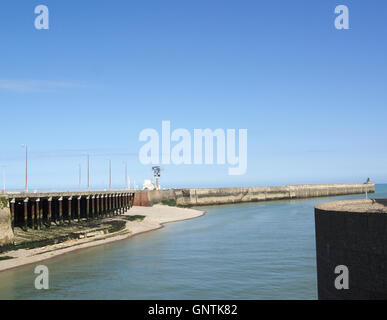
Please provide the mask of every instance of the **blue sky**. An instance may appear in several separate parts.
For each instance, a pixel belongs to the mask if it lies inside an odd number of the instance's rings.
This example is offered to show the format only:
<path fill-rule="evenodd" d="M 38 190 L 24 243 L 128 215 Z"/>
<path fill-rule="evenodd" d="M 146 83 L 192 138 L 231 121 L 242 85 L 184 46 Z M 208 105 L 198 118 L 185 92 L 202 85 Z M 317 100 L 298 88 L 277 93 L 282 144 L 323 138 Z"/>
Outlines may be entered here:
<path fill-rule="evenodd" d="M 86 152 L 91 154 L 91 182 L 93 188 L 105 188 L 108 181 L 108 158 L 112 159 L 114 188 L 124 186 L 124 161 L 128 162 L 130 179 L 140 183 L 151 176 L 151 168 L 139 163 L 138 152 L 143 143 L 138 140 L 140 131 L 146 128 L 161 130 L 161 120 L 170 120 L 172 129 L 248 128 L 248 170 L 244 176 L 228 176 L 226 166 L 163 166 L 161 185 L 172 187 L 241 186 L 307 183 L 362 182 L 368 177 L 377 182 L 387 182 L 387 80 L 387 5 L 385 1 L 319 1 L 315 0 L 275 1 L 222 0 L 100 1 L 4 0 L 0 10 L 0 102 L 1 114 L 0 165 L 6 165 L 7 188 L 24 188 L 24 151 L 20 144 L 28 144 L 30 151 L 30 189 L 76 189 L 78 184 L 78 165 L 82 164 L 84 185 L 86 180 Z M 47 5 L 50 11 L 50 30 L 34 29 L 34 7 L 40 4 Z M 350 30 L 336 30 L 334 8 L 342 3 L 349 6 Z"/>

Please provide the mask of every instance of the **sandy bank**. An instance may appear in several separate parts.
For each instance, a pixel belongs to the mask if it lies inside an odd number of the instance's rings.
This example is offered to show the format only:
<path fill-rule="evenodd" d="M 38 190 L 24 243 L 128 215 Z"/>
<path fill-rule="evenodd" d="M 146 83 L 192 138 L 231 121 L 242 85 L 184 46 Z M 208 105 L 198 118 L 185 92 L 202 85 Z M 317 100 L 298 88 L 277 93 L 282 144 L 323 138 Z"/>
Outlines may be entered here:
<path fill-rule="evenodd" d="M 0 259 L 3 257 L 12 257 L 12 259 L 0 260 L 0 271 L 2 271 L 28 264 L 36 263 L 48 259 L 77 250 L 96 246 L 128 238 L 140 233 L 143 233 L 161 228 L 163 224 L 173 222 L 191 219 L 204 215 L 204 212 L 198 210 L 158 205 L 151 207 L 133 207 L 122 216 L 132 216 L 137 215 L 146 217 L 141 221 L 127 221 L 124 229 L 114 233 L 87 238 L 68 241 L 53 245 L 31 249 L 23 249 L 11 251 L 0 254 Z"/>

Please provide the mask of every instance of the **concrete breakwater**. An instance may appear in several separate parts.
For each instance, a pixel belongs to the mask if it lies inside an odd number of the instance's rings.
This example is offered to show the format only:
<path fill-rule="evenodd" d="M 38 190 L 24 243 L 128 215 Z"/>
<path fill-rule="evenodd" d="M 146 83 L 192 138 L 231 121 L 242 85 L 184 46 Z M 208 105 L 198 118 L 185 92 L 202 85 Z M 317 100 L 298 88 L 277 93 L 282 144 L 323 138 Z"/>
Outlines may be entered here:
<path fill-rule="evenodd" d="M 327 184 L 305 185 L 290 185 L 284 186 L 262 187 L 232 188 L 181 189 L 143 191 L 139 191 L 135 193 L 134 205 L 143 206 L 148 206 L 165 201 L 174 201 L 177 205 L 186 206 L 202 206 L 264 201 L 288 199 L 295 199 L 319 197 L 358 194 L 375 192 L 375 184 L 369 184 L 354 183 L 350 184 Z"/>

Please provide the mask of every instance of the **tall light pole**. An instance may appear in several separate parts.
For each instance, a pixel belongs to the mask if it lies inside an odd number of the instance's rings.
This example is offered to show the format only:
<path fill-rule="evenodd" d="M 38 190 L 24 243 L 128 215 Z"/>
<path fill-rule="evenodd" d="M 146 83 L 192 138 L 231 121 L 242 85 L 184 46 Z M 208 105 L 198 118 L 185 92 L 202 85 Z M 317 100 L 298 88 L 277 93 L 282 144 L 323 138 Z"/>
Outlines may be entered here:
<path fill-rule="evenodd" d="M 81 178 L 82 173 L 81 164 L 78 165 L 79 171 L 79 191 L 81 191 L 81 185 L 82 181 Z"/>
<path fill-rule="evenodd" d="M 24 144 L 22 144 L 22 147 L 25 148 L 25 163 L 26 161 L 25 166 L 25 192 L 28 193 L 28 146 Z"/>
<path fill-rule="evenodd" d="M 159 190 L 160 189 L 159 185 L 159 181 L 161 169 L 160 166 L 156 166 L 152 167 L 152 168 L 156 182 L 156 190 Z"/>
<path fill-rule="evenodd" d="M 128 190 L 129 189 L 128 180 L 128 176 L 127 165 L 127 161 L 124 161 L 125 169 L 125 186 Z"/>
<path fill-rule="evenodd" d="M 6 166 L 3 165 L 2 168 L 2 174 L 3 186 L 2 193 L 5 193 L 6 191 L 6 185 L 5 170 Z"/>
<path fill-rule="evenodd" d="M 109 162 L 109 191 L 111 191 L 111 159 L 107 159 Z"/>
<path fill-rule="evenodd" d="M 88 170 L 87 175 L 88 183 L 87 181 L 88 185 L 88 191 L 90 191 L 90 156 L 91 155 L 87 154 L 87 166 Z"/>

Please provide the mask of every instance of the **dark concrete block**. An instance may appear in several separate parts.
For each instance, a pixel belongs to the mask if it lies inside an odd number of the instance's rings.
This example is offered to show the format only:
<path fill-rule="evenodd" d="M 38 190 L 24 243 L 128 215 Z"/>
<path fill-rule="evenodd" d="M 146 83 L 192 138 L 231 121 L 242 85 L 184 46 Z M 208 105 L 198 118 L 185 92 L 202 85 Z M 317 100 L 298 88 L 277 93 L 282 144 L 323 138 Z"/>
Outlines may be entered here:
<path fill-rule="evenodd" d="M 324 205 L 319 205 L 315 212 L 316 232 L 317 268 L 318 294 L 320 299 L 387 299 L 387 210 L 382 203 L 376 203 L 369 200 L 358 200 L 356 201 L 345 201 L 327 204 L 324 211 Z M 334 272 L 336 265 L 346 265 L 349 270 L 349 290 L 337 290 L 333 284 L 337 276 Z M 353 211 L 349 211 L 345 204 Z"/>

